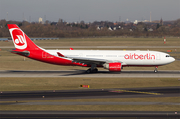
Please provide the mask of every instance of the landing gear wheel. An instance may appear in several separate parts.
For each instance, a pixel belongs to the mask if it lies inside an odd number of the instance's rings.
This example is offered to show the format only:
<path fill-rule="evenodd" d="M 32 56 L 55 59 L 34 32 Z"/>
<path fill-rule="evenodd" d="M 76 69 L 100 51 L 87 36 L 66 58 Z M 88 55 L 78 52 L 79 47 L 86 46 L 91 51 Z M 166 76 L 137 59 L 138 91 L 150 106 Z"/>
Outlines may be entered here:
<path fill-rule="evenodd" d="M 85 72 L 87 73 L 91 73 L 91 69 L 89 69 Z"/>
<path fill-rule="evenodd" d="M 91 72 L 96 73 L 98 72 L 98 69 L 96 68 Z"/>
<path fill-rule="evenodd" d="M 159 70 L 154 70 L 154 73 L 157 73 L 158 71 Z"/>
<path fill-rule="evenodd" d="M 91 69 L 90 67 L 86 72 L 87 73 L 97 73 L 98 71 L 98 69 L 96 68 L 92 70 Z"/>

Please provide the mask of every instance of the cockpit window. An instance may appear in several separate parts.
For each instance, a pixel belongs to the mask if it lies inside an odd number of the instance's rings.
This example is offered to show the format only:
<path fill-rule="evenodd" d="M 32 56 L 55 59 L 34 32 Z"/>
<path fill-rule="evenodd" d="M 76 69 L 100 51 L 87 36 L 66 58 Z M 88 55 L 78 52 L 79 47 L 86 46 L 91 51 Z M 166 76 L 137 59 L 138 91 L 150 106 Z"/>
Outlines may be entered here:
<path fill-rule="evenodd" d="M 166 57 L 170 57 L 170 55 L 166 55 Z"/>

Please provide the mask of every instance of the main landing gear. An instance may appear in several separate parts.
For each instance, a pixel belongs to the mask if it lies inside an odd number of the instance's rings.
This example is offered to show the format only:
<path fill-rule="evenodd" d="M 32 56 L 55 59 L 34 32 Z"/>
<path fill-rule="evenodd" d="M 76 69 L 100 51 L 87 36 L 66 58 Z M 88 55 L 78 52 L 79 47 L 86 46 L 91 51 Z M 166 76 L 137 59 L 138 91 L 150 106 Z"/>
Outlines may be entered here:
<path fill-rule="evenodd" d="M 94 73 L 98 72 L 98 69 L 96 68 L 96 64 L 92 64 L 91 67 L 92 68 L 90 68 L 85 72 L 88 73 Z"/>
<path fill-rule="evenodd" d="M 159 72 L 158 71 L 158 69 L 157 71 L 158 66 L 156 66 L 154 72 L 155 73 Z"/>
<path fill-rule="evenodd" d="M 97 73 L 98 71 L 98 69 L 96 68 L 92 70 L 91 69 L 90 67 L 86 72 L 87 73 Z"/>

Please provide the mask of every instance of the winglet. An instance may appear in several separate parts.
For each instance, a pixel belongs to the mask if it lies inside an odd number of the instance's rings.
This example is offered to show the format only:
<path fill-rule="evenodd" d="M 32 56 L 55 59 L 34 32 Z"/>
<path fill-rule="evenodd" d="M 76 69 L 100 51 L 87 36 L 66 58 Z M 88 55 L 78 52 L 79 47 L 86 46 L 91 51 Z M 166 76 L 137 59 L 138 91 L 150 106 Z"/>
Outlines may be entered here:
<path fill-rule="evenodd" d="M 75 50 L 72 48 L 70 48 L 70 50 Z"/>
<path fill-rule="evenodd" d="M 57 52 L 58 56 L 63 57 L 65 56 L 61 54 L 62 53 Z"/>

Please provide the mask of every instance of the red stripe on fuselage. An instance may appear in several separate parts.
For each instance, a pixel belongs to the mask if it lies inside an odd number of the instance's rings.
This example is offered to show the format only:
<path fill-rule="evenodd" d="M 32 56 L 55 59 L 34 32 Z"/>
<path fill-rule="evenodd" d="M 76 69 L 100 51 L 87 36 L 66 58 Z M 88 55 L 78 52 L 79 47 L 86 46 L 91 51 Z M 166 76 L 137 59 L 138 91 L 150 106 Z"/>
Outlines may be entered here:
<path fill-rule="evenodd" d="M 79 63 L 72 62 L 72 60 L 70 60 L 63 58 L 52 55 L 40 49 L 38 50 L 29 50 L 30 54 L 28 57 L 29 58 L 43 62 L 49 63 L 51 64 L 60 65 L 75 66 L 82 66 L 84 67 L 89 66 L 87 64 Z"/>

